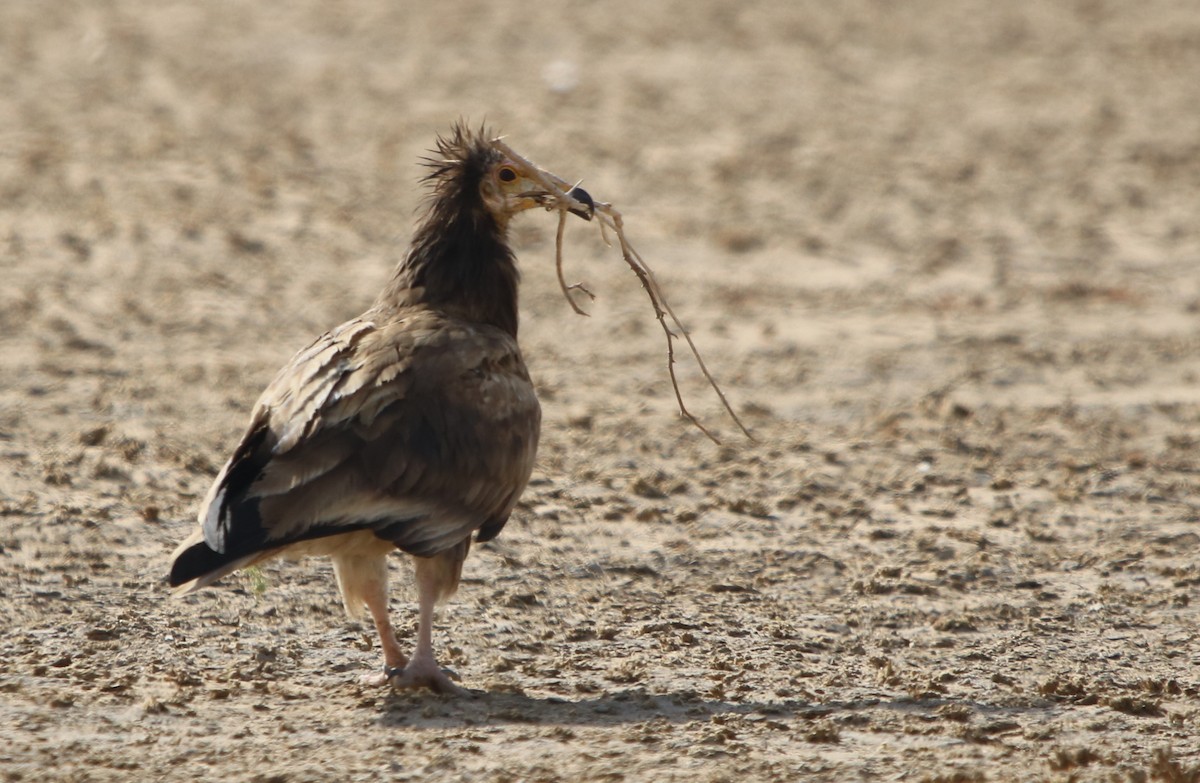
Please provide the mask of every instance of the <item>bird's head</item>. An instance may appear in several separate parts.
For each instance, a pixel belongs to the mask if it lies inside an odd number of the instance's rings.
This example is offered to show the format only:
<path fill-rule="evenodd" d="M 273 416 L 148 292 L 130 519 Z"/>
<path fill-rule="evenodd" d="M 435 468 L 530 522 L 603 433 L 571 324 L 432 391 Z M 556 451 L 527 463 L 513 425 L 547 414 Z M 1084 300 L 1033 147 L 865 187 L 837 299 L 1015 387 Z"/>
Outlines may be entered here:
<path fill-rule="evenodd" d="M 432 171 L 428 177 L 434 188 L 434 201 L 454 203 L 459 210 L 468 211 L 471 207 L 482 208 L 503 232 L 514 215 L 534 207 L 552 207 L 559 203 L 566 203 L 571 212 L 587 220 L 592 218 L 596 207 L 589 194 L 580 187 L 563 190 L 555 188 L 553 176 L 522 159 L 514 159 L 497 147 L 491 134 L 484 128 L 474 131 L 459 122 L 448 136 L 439 138 L 436 152 L 439 157 L 426 160 Z"/>

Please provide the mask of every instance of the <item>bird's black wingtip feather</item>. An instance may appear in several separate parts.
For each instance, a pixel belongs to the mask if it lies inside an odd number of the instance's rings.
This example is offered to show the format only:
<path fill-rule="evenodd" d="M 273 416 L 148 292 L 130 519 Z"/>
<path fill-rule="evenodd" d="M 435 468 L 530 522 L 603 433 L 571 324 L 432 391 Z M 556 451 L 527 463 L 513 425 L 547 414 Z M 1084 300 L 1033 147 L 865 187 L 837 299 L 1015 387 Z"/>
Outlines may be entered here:
<path fill-rule="evenodd" d="M 216 552 L 208 546 L 205 542 L 201 541 L 181 552 L 173 561 L 168 578 L 169 586 L 176 587 L 205 576 L 223 568 L 238 558 Z"/>

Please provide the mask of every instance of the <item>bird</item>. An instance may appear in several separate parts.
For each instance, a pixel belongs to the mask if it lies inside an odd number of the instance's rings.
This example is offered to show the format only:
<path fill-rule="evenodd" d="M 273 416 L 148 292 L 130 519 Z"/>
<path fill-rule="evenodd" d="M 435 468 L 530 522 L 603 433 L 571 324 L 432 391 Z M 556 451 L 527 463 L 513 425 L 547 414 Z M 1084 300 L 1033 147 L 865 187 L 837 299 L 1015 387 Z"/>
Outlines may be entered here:
<path fill-rule="evenodd" d="M 299 352 L 274 377 L 254 405 L 244 432 L 216 477 L 198 512 L 198 528 L 173 552 L 167 581 L 176 596 L 192 593 L 237 570 L 276 557 L 330 556 L 344 608 L 353 619 L 371 615 L 383 653 L 383 671 L 362 677 L 365 683 L 469 696 L 437 662 L 431 638 L 436 606 L 455 594 L 472 541 L 486 542 L 500 534 L 531 477 L 540 434 L 541 408 L 517 340 L 519 271 L 506 235 L 512 217 L 531 208 L 560 206 L 590 221 L 596 205 L 581 187 L 556 192 L 549 186 L 560 179 L 497 146 L 489 130 L 458 121 L 424 160 L 429 196 L 403 258 L 373 304 L 363 314 L 329 330 Z M 391 625 L 388 603 L 388 556 L 398 550 L 412 556 L 418 607 L 418 635 L 411 657 L 404 653 Z"/>

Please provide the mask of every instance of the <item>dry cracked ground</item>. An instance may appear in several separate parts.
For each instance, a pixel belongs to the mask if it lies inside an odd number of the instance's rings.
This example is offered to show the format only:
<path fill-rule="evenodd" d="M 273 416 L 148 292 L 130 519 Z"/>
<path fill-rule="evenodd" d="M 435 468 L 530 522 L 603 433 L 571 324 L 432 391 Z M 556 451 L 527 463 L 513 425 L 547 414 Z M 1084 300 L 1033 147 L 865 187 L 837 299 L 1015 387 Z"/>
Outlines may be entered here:
<path fill-rule="evenodd" d="M 1200 776 L 1200 79 L 1200 10 L 1190 0 L 1019 2 L 561 3 L 217 2 L 17 2 L 0 5 L 0 773 L 2 781 L 212 780 L 727 781 L 1196 781 Z M 475 699 L 392 693 L 357 683 L 377 659 L 368 630 L 344 619 L 327 562 L 275 563 L 178 602 L 165 600 L 164 569 L 258 392 L 292 351 L 367 305 L 402 253 L 421 197 L 416 160 L 459 115 L 493 123 L 515 148 L 615 205 L 756 440 L 745 441 L 727 423 L 692 363 L 680 360 L 685 400 L 723 439 L 717 446 L 677 416 L 654 312 L 617 253 L 580 223 L 567 234 L 567 272 L 599 293 L 588 319 L 571 314 L 554 281 L 554 217 L 525 215 L 514 236 L 524 272 L 522 336 L 547 417 L 536 475 L 505 535 L 473 552 L 459 596 L 442 611 L 435 641 Z M 416 621 L 399 557 L 393 607 L 407 643 Z"/>

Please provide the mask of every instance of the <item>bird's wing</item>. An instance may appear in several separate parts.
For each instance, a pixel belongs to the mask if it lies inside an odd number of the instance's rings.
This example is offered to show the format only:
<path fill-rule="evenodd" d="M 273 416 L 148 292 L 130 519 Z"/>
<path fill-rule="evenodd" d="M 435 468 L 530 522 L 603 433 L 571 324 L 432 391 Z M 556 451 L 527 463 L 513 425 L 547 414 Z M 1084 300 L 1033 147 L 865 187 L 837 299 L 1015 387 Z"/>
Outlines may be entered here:
<path fill-rule="evenodd" d="M 541 418 L 536 396 L 514 339 L 497 329 L 466 324 L 425 310 L 383 317 L 364 316 L 326 334 L 300 353 L 281 371 L 259 399 L 243 439 L 213 485 L 200 516 L 206 544 L 228 558 L 354 529 L 369 529 L 413 554 L 432 555 L 457 543 L 477 528 L 502 526 L 530 477 Z"/>

